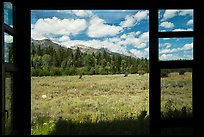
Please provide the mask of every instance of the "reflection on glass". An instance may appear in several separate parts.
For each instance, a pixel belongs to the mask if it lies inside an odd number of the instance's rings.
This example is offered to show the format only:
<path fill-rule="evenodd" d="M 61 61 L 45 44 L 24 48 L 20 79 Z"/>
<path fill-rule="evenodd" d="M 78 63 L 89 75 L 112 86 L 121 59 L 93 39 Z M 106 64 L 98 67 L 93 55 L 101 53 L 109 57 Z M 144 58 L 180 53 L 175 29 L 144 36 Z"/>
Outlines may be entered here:
<path fill-rule="evenodd" d="M 11 133 L 13 129 L 13 75 L 12 73 L 8 73 L 7 71 L 6 75 L 5 86 L 5 133 L 7 134 L 11 134 Z"/>
<path fill-rule="evenodd" d="M 5 62 L 9 63 L 13 63 L 14 62 L 13 51 L 13 36 L 10 35 L 6 33 L 4 33 L 4 58 Z"/>
<path fill-rule="evenodd" d="M 8 2 L 4 2 L 4 23 L 5 23 L 10 26 L 13 27 L 13 12 L 12 3 Z"/>
<path fill-rule="evenodd" d="M 182 118 L 191 117 L 192 115 L 192 69 L 188 68 L 184 68 L 180 69 L 162 69 L 161 72 L 161 117 L 164 118 Z"/>
<path fill-rule="evenodd" d="M 159 60 L 193 60 L 193 38 L 160 38 L 159 41 Z"/>
<path fill-rule="evenodd" d="M 193 22 L 194 24 L 193 17 L 193 9 L 177 10 L 172 10 L 166 9 L 168 10 L 159 10 L 159 22 L 158 27 L 159 25 L 159 31 L 189 31 L 193 31 Z"/>

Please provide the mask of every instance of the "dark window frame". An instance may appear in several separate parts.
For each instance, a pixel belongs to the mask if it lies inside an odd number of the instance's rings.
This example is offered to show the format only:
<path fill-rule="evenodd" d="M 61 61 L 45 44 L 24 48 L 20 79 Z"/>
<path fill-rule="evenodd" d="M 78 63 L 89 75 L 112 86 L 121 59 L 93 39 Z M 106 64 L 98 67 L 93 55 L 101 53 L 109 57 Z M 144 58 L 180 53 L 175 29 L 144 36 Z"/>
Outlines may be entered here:
<path fill-rule="evenodd" d="M 203 112 L 199 111 L 202 107 L 202 97 L 200 96 L 202 93 L 202 80 L 198 80 L 204 77 L 203 73 L 201 73 L 204 69 L 204 60 L 201 52 L 204 51 L 203 40 L 201 37 L 204 31 L 202 24 L 204 19 L 200 13 L 202 13 L 202 9 L 195 6 L 202 4 L 191 0 L 187 2 L 186 0 L 143 0 L 134 2 L 131 0 L 122 1 L 114 0 L 51 0 L 48 3 L 41 0 L 26 0 L 28 1 L 20 0 L 15 1 L 13 0 L 3 0 L 13 2 L 16 6 L 16 38 L 15 42 L 17 47 L 23 47 L 15 49 L 16 59 L 16 65 L 19 67 L 11 66 L 6 68 L 18 68 L 18 73 L 16 74 L 15 97 L 15 113 L 16 119 L 14 123 L 16 134 L 30 135 L 31 105 L 31 89 L 30 66 L 30 29 L 30 11 L 36 9 L 62 9 L 120 9 L 144 9 L 149 10 L 149 34 L 150 52 L 149 50 L 150 62 L 149 96 L 150 124 L 150 135 L 160 135 L 160 129 L 163 123 L 160 117 L 160 68 L 179 68 L 188 67 L 193 68 L 193 112 L 194 118 L 191 122 L 195 129 L 195 134 L 200 135 L 202 132 Z M 183 61 L 179 62 L 169 61 L 158 61 L 158 38 L 165 37 L 176 37 L 194 37 L 193 57 L 194 56 L 192 61 Z M 173 32 L 175 33 L 158 32 L 158 9 L 194 9 L 194 28 L 193 32 Z M 5 68 L 3 60 L 1 59 L 1 90 L 1 94 L 3 97 L 3 85 Z M 3 44 L 3 31 L 1 33 L 0 43 Z M 3 57 L 3 49 L 2 47 L 0 53 L 2 59 Z M 3 16 L 1 13 L 0 18 L 2 19 L 1 24 L 3 20 Z M 2 25 L 0 27 L 3 30 L 4 26 Z M 0 6 L 3 6 L 1 1 Z M 4 104 L 2 100 L 1 105 Z M 2 135 L 2 128 L 1 133 Z"/>
<path fill-rule="evenodd" d="M 6 134 L 4 133 L 5 129 L 5 93 L 5 76 L 7 72 L 9 72 L 13 74 L 13 88 L 14 90 L 16 88 L 16 83 L 15 85 L 17 79 L 16 75 L 19 71 L 18 67 L 16 63 L 16 37 L 17 33 L 16 33 L 15 10 L 15 5 L 14 1 L 5 0 L 4 2 L 10 2 L 12 5 L 12 15 L 13 27 L 10 27 L 8 24 L 4 23 L 4 4 L 2 1 L 1 5 L 2 9 L 1 20 L 2 18 L 1 32 L 1 67 L 2 65 L 1 70 L 1 93 L 2 99 L 1 106 L 1 124 L 2 122 L 1 134 Z M 4 33 L 6 33 L 12 36 L 13 38 L 13 51 L 14 61 L 13 63 L 7 62 L 5 62 L 4 57 Z M 13 89 L 13 96 L 14 97 L 15 95 L 15 93 Z M 14 104 L 14 98 L 13 99 L 11 103 Z M 13 116 L 12 120 L 14 118 Z M 6 112 L 9 113 L 11 112 Z M 14 115 L 14 112 L 13 113 Z"/>

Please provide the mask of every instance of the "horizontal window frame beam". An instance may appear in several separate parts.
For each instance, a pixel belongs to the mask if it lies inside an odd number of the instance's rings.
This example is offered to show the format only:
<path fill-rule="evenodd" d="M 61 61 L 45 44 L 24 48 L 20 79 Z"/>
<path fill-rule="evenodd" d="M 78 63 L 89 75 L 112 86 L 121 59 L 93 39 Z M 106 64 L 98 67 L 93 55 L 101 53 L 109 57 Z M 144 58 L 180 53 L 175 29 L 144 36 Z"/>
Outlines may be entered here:
<path fill-rule="evenodd" d="M 177 61 L 159 61 L 160 70 L 161 69 L 167 69 L 182 68 L 193 68 L 194 64 L 194 61 L 192 60 L 181 60 Z"/>
<path fill-rule="evenodd" d="M 10 35 L 15 36 L 16 35 L 16 31 L 8 25 L 4 23 L 4 27 L 3 25 L 4 29 L 3 27 L 4 31 L 4 32 L 8 33 Z"/>

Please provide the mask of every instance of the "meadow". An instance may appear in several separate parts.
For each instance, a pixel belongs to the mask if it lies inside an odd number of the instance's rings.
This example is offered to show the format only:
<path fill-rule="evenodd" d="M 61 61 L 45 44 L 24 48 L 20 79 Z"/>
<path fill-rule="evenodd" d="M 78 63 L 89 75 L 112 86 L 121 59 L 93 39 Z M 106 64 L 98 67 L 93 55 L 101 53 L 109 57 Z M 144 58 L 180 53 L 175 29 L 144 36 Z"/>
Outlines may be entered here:
<path fill-rule="evenodd" d="M 111 75 L 83 75 L 81 79 L 77 76 L 56 76 L 32 77 L 31 110 L 31 135 L 48 134 L 54 135 L 57 134 L 138 134 L 140 135 L 149 134 L 149 74 L 147 73 L 143 75 L 135 74 L 130 74 L 125 78 L 123 74 Z M 179 75 L 179 73 L 171 74 L 166 78 L 162 78 L 163 81 L 161 86 L 162 92 L 162 107 L 164 111 L 168 110 L 167 106 L 180 109 L 184 106 L 190 107 L 191 91 L 191 86 L 190 82 L 191 76 L 191 72 L 187 72 L 183 75 Z M 180 98 L 174 100 L 173 96 L 177 95 L 178 93 Z M 177 83 L 175 85 L 175 79 Z"/>

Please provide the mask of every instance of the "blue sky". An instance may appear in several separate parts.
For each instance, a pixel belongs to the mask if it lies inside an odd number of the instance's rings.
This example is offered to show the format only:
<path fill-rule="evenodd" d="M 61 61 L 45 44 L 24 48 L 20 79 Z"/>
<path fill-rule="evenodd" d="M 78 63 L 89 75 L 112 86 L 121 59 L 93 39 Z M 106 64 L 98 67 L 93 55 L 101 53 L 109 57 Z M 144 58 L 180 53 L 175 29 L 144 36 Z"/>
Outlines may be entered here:
<path fill-rule="evenodd" d="M 83 45 L 94 48 L 106 48 L 114 52 L 115 52 L 127 55 L 133 55 L 140 58 L 141 57 L 149 58 L 149 12 L 146 10 L 32 10 L 31 13 L 31 37 L 34 39 L 39 40 L 48 38 L 55 42 L 60 44 L 66 47 L 71 47 L 77 45 Z M 159 15 L 159 31 L 187 31 L 185 30 L 193 31 L 193 14 L 192 10 L 160 10 Z M 184 59 L 192 59 L 192 45 L 193 40 L 191 39 L 168 40 L 170 39 L 160 39 L 160 45 L 165 45 L 165 43 L 170 43 L 169 46 L 160 46 L 160 51 L 159 55 L 161 60 Z M 183 48 L 187 44 L 191 44 L 185 47 L 188 48 Z M 183 55 L 185 50 L 185 56 Z"/>

